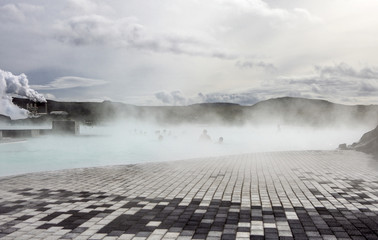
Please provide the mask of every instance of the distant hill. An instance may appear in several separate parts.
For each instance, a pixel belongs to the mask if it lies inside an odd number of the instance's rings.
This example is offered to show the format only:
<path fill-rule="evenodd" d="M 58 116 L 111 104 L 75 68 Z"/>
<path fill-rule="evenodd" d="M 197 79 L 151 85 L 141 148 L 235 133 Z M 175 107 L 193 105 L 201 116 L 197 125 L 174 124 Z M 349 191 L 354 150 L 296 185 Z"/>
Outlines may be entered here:
<path fill-rule="evenodd" d="M 345 124 L 349 125 L 354 124 L 369 124 L 376 125 L 378 122 L 378 105 L 352 105 L 354 106 L 331 103 L 330 101 L 310 99 L 287 97 L 271 99 L 257 103 L 250 107 L 250 118 L 254 121 L 258 122 L 267 121 L 278 121 L 287 124 L 302 124 L 319 126 L 320 125 Z"/>
<path fill-rule="evenodd" d="M 118 118 L 144 120 L 152 120 L 163 123 L 203 123 L 216 122 L 224 124 L 279 124 L 323 126 L 345 124 L 351 125 L 364 124 L 368 124 L 374 126 L 378 124 L 378 105 L 358 105 L 352 106 L 337 104 L 322 100 L 307 99 L 301 98 L 284 97 L 263 101 L 251 106 L 242 106 L 237 104 L 225 103 L 205 103 L 186 106 L 138 106 L 115 102 L 106 101 L 102 102 L 62 102 L 47 100 L 47 109 L 48 113 L 55 111 L 64 111 L 68 113 L 67 117 L 78 121 L 96 123 L 114 120 Z M 21 107 L 30 101 L 26 99 L 14 98 L 13 102 Z M 59 116 L 44 115 L 40 120 L 48 120 Z M 38 104 L 39 110 L 43 112 L 45 108 L 44 104 Z"/>

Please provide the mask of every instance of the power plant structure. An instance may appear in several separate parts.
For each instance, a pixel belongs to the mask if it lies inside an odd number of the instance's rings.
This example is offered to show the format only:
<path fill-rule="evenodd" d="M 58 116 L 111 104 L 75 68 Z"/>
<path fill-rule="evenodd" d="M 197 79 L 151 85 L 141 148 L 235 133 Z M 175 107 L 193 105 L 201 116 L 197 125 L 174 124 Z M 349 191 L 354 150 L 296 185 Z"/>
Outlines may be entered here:
<path fill-rule="evenodd" d="M 79 123 L 73 120 L 66 119 L 68 114 L 63 111 L 53 111 L 51 116 L 54 116 L 55 120 L 52 121 L 52 127 L 50 128 L 39 129 L 31 128 L 4 129 L 0 129 L 0 140 L 6 138 L 26 138 L 39 136 L 44 135 L 60 134 L 71 135 L 78 135 L 80 132 L 80 127 Z M 40 117 L 44 115 L 49 115 L 47 102 L 35 102 L 28 99 L 17 99 L 16 104 L 21 108 L 28 110 L 29 114 L 29 118 L 36 118 Z M 57 118 L 60 120 L 55 119 L 61 115 L 61 118 Z"/>
<path fill-rule="evenodd" d="M 35 102 L 28 102 L 30 103 L 26 103 L 26 107 L 25 109 L 29 111 L 29 115 L 32 117 L 39 117 L 37 116 L 48 114 L 47 106 L 47 102 L 43 103 L 38 103 L 38 104 Z"/>
<path fill-rule="evenodd" d="M 57 134 L 64 135 L 79 135 L 80 133 L 80 126 L 78 122 L 71 120 L 56 120 L 52 121 L 52 128 L 50 129 L 0 129 L 0 140 L 3 138 L 26 138 L 35 137 L 43 135 L 53 135 Z"/>

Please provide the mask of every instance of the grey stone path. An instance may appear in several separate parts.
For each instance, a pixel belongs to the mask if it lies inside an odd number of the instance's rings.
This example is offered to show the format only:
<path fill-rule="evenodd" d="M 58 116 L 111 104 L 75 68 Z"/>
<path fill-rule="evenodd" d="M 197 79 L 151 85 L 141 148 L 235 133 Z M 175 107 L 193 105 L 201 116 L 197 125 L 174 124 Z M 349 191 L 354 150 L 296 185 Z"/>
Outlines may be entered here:
<path fill-rule="evenodd" d="M 378 161 L 364 154 L 351 151 L 304 151 L 302 152 L 258 153 L 251 154 L 170 162 L 57 171 L 0 178 L 0 239 L 7 239 L 221 239 L 378 239 Z"/>

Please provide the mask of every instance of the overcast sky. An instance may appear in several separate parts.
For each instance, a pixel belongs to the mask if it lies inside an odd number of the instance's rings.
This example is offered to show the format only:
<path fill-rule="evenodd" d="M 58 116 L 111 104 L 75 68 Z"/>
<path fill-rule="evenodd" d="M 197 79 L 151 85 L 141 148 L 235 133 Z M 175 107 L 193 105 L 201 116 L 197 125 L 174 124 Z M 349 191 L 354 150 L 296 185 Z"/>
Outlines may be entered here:
<path fill-rule="evenodd" d="M 323 99 L 346 104 L 378 104 L 378 0 L 205 0 L 116 0 L 70 0 L 55 1 L 47 0 L 0 0 L 0 69 L 17 74 L 26 73 L 31 87 L 51 99 L 81 101 L 85 100 L 96 101 L 110 100 L 139 105 L 183 105 L 200 102 L 231 102 L 250 105 L 258 101 L 276 97 L 290 96 Z"/>

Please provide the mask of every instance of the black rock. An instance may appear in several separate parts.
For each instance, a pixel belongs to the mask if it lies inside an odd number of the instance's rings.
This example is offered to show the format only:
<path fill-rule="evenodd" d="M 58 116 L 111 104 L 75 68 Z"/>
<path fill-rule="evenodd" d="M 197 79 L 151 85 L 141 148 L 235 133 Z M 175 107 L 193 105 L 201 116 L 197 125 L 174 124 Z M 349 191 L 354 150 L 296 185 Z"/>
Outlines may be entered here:
<path fill-rule="evenodd" d="M 363 135 L 358 143 L 352 145 L 355 150 L 371 154 L 378 155 L 378 125 L 376 128 L 368 132 Z"/>
<path fill-rule="evenodd" d="M 343 150 L 347 150 L 347 144 L 345 143 L 341 144 L 340 143 L 338 149 Z"/>

